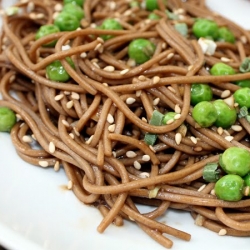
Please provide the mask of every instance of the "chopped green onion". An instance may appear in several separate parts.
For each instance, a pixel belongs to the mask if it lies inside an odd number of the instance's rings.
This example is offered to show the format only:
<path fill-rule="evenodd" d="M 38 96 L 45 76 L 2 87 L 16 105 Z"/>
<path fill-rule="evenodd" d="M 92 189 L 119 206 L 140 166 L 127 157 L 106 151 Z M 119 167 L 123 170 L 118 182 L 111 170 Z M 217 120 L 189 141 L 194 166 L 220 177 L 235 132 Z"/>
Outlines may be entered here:
<path fill-rule="evenodd" d="M 250 72 L 250 58 L 245 58 L 241 64 L 239 68 L 240 72 L 244 73 L 249 72 Z"/>
<path fill-rule="evenodd" d="M 154 110 L 151 118 L 149 122 L 150 126 L 151 125 L 159 126 L 162 125 L 162 121 L 164 116 L 163 114 L 156 110 Z M 147 132 L 144 137 L 144 140 L 146 144 L 150 145 L 154 145 L 154 144 L 156 141 L 158 136 L 156 135 L 158 134 L 147 133 L 149 132 Z"/>
<path fill-rule="evenodd" d="M 186 23 L 176 23 L 174 26 L 177 31 L 183 36 L 186 37 L 188 34 L 188 27 Z"/>
<path fill-rule="evenodd" d="M 216 163 L 209 163 L 206 165 L 205 166 L 203 170 L 203 179 L 208 182 L 216 182 L 220 177 L 220 170 L 218 168 L 218 164 Z"/>
<path fill-rule="evenodd" d="M 239 112 L 238 117 L 241 118 L 248 116 L 248 108 L 246 106 L 242 106 L 244 107 L 240 108 Z"/>

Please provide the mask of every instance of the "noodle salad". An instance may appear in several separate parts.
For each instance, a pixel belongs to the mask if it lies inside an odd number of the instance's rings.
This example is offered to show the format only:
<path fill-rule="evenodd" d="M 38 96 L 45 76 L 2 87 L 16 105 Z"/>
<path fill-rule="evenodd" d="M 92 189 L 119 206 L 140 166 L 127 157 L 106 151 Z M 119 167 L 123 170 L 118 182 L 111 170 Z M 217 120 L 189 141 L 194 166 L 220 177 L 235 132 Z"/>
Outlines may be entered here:
<path fill-rule="evenodd" d="M 17 153 L 24 161 L 43 168 L 52 167 L 56 171 L 63 168 L 69 180 L 68 187 L 82 203 L 95 206 L 104 216 L 97 229 L 102 234 L 110 224 L 122 227 L 124 219 L 134 223 L 157 242 L 168 249 L 173 245 L 172 236 L 189 242 L 191 235 L 156 220 L 170 209 L 187 211 L 191 214 L 197 226 L 202 226 L 222 236 L 227 235 L 243 237 L 250 235 L 250 152 L 249 148 L 250 118 L 249 110 L 250 106 L 250 32 L 207 8 L 205 1 L 195 0 L 129 0 L 103 1 L 97 0 L 32 1 L 22 0 L 2 11 L 3 19 L 0 60 L 1 76 L 0 90 L 2 97 L 0 101 L 0 132 L 9 132 Z M 137 204 L 149 205 L 153 207 L 149 213 L 140 213 Z"/>

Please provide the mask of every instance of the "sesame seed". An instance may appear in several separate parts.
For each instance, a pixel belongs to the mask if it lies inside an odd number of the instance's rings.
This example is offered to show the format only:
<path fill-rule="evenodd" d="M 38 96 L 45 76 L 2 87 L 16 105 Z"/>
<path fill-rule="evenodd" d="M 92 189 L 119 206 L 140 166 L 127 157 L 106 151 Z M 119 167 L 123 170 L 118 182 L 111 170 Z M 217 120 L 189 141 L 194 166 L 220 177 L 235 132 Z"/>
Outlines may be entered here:
<path fill-rule="evenodd" d="M 149 178 L 150 177 L 149 173 L 145 172 L 143 172 L 139 174 L 139 177 L 144 178 Z"/>
<path fill-rule="evenodd" d="M 142 92 L 141 90 L 137 90 L 136 93 L 136 97 L 140 97 Z"/>
<path fill-rule="evenodd" d="M 250 191 L 250 187 L 248 186 L 247 185 L 244 189 L 244 192 L 243 192 L 245 196 L 249 196 Z"/>
<path fill-rule="evenodd" d="M 153 84 L 155 84 L 159 83 L 160 79 L 160 77 L 158 76 L 154 76 L 153 79 Z"/>
<path fill-rule="evenodd" d="M 134 164 L 134 166 L 137 170 L 141 169 L 141 165 L 138 161 L 134 161 L 133 166 Z"/>
<path fill-rule="evenodd" d="M 132 13 L 132 11 L 130 10 L 126 10 L 123 15 L 126 16 L 130 16 Z"/>
<path fill-rule="evenodd" d="M 27 11 L 28 13 L 32 12 L 35 8 L 35 6 L 34 2 L 29 2 L 27 6 Z"/>
<path fill-rule="evenodd" d="M 153 146 L 151 145 L 149 145 L 150 150 L 154 152 L 155 153 L 156 152 Z"/>
<path fill-rule="evenodd" d="M 56 161 L 54 165 L 54 171 L 57 171 L 55 172 L 59 171 L 60 167 L 60 165 L 59 161 Z"/>
<path fill-rule="evenodd" d="M 31 136 L 26 135 L 22 137 L 23 142 L 30 143 L 33 141 Z"/>
<path fill-rule="evenodd" d="M 175 137 L 175 141 L 178 146 L 181 142 L 182 138 L 182 137 L 181 133 L 176 133 Z"/>
<path fill-rule="evenodd" d="M 175 120 L 177 120 L 181 118 L 181 114 L 176 114 L 174 117 Z"/>
<path fill-rule="evenodd" d="M 220 58 L 222 62 L 231 62 L 233 60 L 226 57 L 222 57 Z"/>
<path fill-rule="evenodd" d="M 59 3 L 58 3 L 54 6 L 54 10 L 58 12 L 62 11 L 63 7 L 63 5 Z"/>
<path fill-rule="evenodd" d="M 224 90 L 221 95 L 221 98 L 225 98 L 229 97 L 231 93 L 230 90 Z"/>
<path fill-rule="evenodd" d="M 223 99 L 223 101 L 231 107 L 234 107 L 234 98 L 232 94 L 231 96 L 230 96 L 227 98 Z"/>
<path fill-rule="evenodd" d="M 150 160 L 150 156 L 148 155 L 143 155 L 142 158 L 142 160 L 146 162 Z"/>
<path fill-rule="evenodd" d="M 73 133 L 69 133 L 69 135 L 73 140 L 74 138 L 75 137 Z"/>
<path fill-rule="evenodd" d="M 78 132 L 74 126 L 73 129 L 75 133 L 75 135 L 79 137 L 80 135 L 79 130 Z"/>
<path fill-rule="evenodd" d="M 161 46 L 163 50 L 166 49 L 167 45 L 165 42 L 164 43 L 163 42 Z M 170 52 L 170 54 L 171 54 L 171 53 Z"/>
<path fill-rule="evenodd" d="M 110 66 L 106 66 L 103 70 L 109 72 L 114 72 L 115 70 L 114 66 L 108 65 Z"/>
<path fill-rule="evenodd" d="M 234 107 L 238 107 L 240 105 L 238 103 L 234 103 Z"/>
<path fill-rule="evenodd" d="M 216 195 L 215 192 L 215 190 L 213 188 L 210 193 L 212 195 Z"/>
<path fill-rule="evenodd" d="M 67 109 L 71 109 L 72 108 L 74 104 L 73 100 L 72 100 L 66 103 L 66 105 Z"/>
<path fill-rule="evenodd" d="M 23 120 L 20 114 L 16 114 L 16 117 L 18 121 Z"/>
<path fill-rule="evenodd" d="M 100 44 L 99 42 L 94 49 L 95 51 L 100 49 L 102 46 L 101 42 Z"/>
<path fill-rule="evenodd" d="M 165 123 L 168 125 L 173 123 L 174 121 L 174 119 L 170 119 Z"/>
<path fill-rule="evenodd" d="M 53 20 L 55 20 L 59 14 L 61 12 L 54 12 L 52 16 Z"/>
<path fill-rule="evenodd" d="M 101 83 L 105 86 L 108 87 L 109 85 L 108 84 L 104 82 L 105 83 Z"/>
<path fill-rule="evenodd" d="M 29 16 L 31 19 L 36 19 L 36 14 L 34 13 L 30 13 Z"/>
<path fill-rule="evenodd" d="M 58 94 L 60 95 L 56 95 L 54 99 L 56 100 L 54 101 L 58 101 L 60 100 L 65 96 L 62 94 Z"/>
<path fill-rule="evenodd" d="M 227 230 L 225 229 L 220 229 L 220 231 L 218 233 L 219 236 L 223 236 L 227 234 Z"/>
<path fill-rule="evenodd" d="M 36 13 L 36 19 L 41 19 L 45 17 L 46 16 L 42 13 L 38 13 L 37 15 Z"/>
<path fill-rule="evenodd" d="M 55 144 L 51 141 L 49 144 L 49 152 L 53 154 L 54 153 L 56 149 Z"/>
<path fill-rule="evenodd" d="M 115 124 L 111 124 L 110 126 L 109 124 L 108 131 L 112 133 L 115 131 L 116 125 Z"/>
<path fill-rule="evenodd" d="M 97 37 L 97 39 L 96 40 L 103 44 L 104 42 L 104 41 L 101 37 Z"/>
<path fill-rule="evenodd" d="M 137 78 L 141 81 L 145 81 L 146 79 L 147 78 L 143 75 L 141 75 Z"/>
<path fill-rule="evenodd" d="M 137 100 L 134 98 L 130 97 L 126 99 L 126 104 L 130 105 L 131 104 L 132 104 Z"/>
<path fill-rule="evenodd" d="M 197 138 L 196 138 L 193 136 L 190 137 L 191 141 L 195 144 L 197 144 Z"/>
<path fill-rule="evenodd" d="M 232 136 L 226 136 L 225 139 L 230 142 L 235 138 Z"/>
<path fill-rule="evenodd" d="M 116 152 L 114 151 L 112 151 L 112 154 L 115 159 L 116 157 Z"/>
<path fill-rule="evenodd" d="M 167 56 L 167 58 L 168 60 L 172 58 L 174 55 L 174 53 L 169 53 Z"/>
<path fill-rule="evenodd" d="M 199 214 L 198 214 L 195 220 L 195 225 L 200 226 L 202 226 L 205 220 L 204 216 L 203 216 Z"/>
<path fill-rule="evenodd" d="M 97 64 L 99 63 L 93 62 L 93 64 L 96 68 L 100 69 L 100 66 Z"/>
<path fill-rule="evenodd" d="M 222 131 L 227 135 L 230 136 L 230 134 L 226 129 Z"/>
<path fill-rule="evenodd" d="M 107 122 L 111 124 L 114 123 L 114 117 L 110 114 L 108 114 L 107 117 Z"/>
<path fill-rule="evenodd" d="M 197 191 L 200 192 L 206 187 L 206 184 L 205 184 L 201 186 Z"/>
<path fill-rule="evenodd" d="M 220 135 L 224 134 L 223 133 L 223 128 L 222 127 L 218 127 L 217 129 L 217 133 Z"/>
<path fill-rule="evenodd" d="M 177 105 L 176 103 L 174 111 L 176 112 L 174 113 L 180 114 L 181 113 L 181 109 L 178 103 Z"/>
<path fill-rule="evenodd" d="M 134 221 L 136 220 L 134 219 L 130 216 L 128 216 L 129 220 Z"/>
<path fill-rule="evenodd" d="M 247 43 L 247 39 L 246 36 L 241 36 L 240 39 L 243 44 L 246 44 Z"/>
<path fill-rule="evenodd" d="M 159 104 L 160 100 L 160 98 L 157 98 L 153 100 L 153 105 L 155 106 Z"/>
<path fill-rule="evenodd" d="M 40 161 L 38 162 L 41 167 L 48 167 L 49 165 L 48 161 Z"/>
<path fill-rule="evenodd" d="M 21 128 L 21 127 L 25 125 L 24 121 L 23 123 L 21 123 L 19 127 Z"/>
<path fill-rule="evenodd" d="M 115 10 L 116 6 L 116 3 L 113 1 L 112 0 L 109 4 L 109 6 L 111 10 Z"/>
<path fill-rule="evenodd" d="M 62 120 L 62 124 L 67 127 L 70 127 L 69 123 L 65 120 Z"/>
<path fill-rule="evenodd" d="M 86 52 L 82 52 L 80 55 L 81 58 L 86 58 L 87 57 L 87 53 Z"/>
<path fill-rule="evenodd" d="M 141 120 L 147 123 L 147 119 L 144 117 L 142 117 Z"/>
<path fill-rule="evenodd" d="M 176 93 L 176 91 L 172 86 L 168 86 L 168 88 L 172 93 Z"/>
<path fill-rule="evenodd" d="M 196 152 L 200 152 L 204 149 L 203 148 L 199 146 L 200 147 L 195 147 L 193 150 Z"/>
<path fill-rule="evenodd" d="M 67 187 L 69 191 L 70 190 L 73 188 L 73 182 L 70 180 L 69 179 Z"/>
<path fill-rule="evenodd" d="M 70 95 L 72 93 L 68 91 L 64 91 L 65 96 L 66 95 Z"/>
<path fill-rule="evenodd" d="M 126 75 L 124 74 L 128 73 L 129 69 L 125 69 L 121 71 L 120 72 L 121 75 Z"/>
<path fill-rule="evenodd" d="M 137 154 L 133 151 L 128 151 L 127 150 L 126 155 L 128 158 L 133 158 L 137 156 Z"/>
<path fill-rule="evenodd" d="M 86 144 L 90 144 L 93 138 L 93 135 L 91 135 L 86 142 Z"/>
<path fill-rule="evenodd" d="M 63 45 L 61 49 L 63 50 L 61 51 L 65 51 L 70 49 L 72 47 L 68 44 L 64 45 Z"/>
<path fill-rule="evenodd" d="M 91 23 L 90 26 L 90 27 L 95 29 L 97 26 L 95 23 Z"/>
<path fill-rule="evenodd" d="M 232 125 L 231 127 L 233 130 L 237 132 L 242 131 L 242 126 L 238 125 Z"/>
<path fill-rule="evenodd" d="M 31 135 L 31 137 L 34 138 L 32 139 L 36 141 L 37 140 L 34 134 Z"/>
<path fill-rule="evenodd" d="M 79 100 L 80 99 L 80 95 L 78 93 L 74 92 L 73 91 L 71 95 L 72 99 Z"/>
<path fill-rule="evenodd" d="M 9 83 L 13 83 L 16 78 L 16 75 L 12 75 L 9 80 Z"/>
<path fill-rule="evenodd" d="M 188 67 L 188 71 L 191 71 L 192 70 L 194 66 L 193 65 L 189 65 Z"/>
<path fill-rule="evenodd" d="M 135 60 L 134 59 L 130 59 L 127 61 L 127 65 L 130 67 L 134 67 L 136 64 Z"/>

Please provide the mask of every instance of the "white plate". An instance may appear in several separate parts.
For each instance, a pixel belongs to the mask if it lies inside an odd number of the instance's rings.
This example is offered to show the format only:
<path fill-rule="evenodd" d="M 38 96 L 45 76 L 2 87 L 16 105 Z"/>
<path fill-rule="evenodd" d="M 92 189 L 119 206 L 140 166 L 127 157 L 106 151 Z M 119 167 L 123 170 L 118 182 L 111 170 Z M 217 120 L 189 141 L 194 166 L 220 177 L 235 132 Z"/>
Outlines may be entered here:
<path fill-rule="evenodd" d="M 68 182 L 62 169 L 57 174 L 51 169 L 44 169 L 32 166 L 22 161 L 17 155 L 11 143 L 9 135 L 4 133 L 0 133 L 0 244 L 12 250 L 40 250 L 44 249 L 57 250 L 99 249 L 106 250 L 118 249 L 120 250 L 135 249 L 139 250 L 164 249 L 151 239 L 136 226 L 131 223 L 126 222 L 124 226 L 119 228 L 112 225 L 102 234 L 99 234 L 96 229 L 102 218 L 99 212 L 94 208 L 81 204 L 76 198 L 71 191 L 66 191 L 62 188 Z M 192 238 L 189 243 L 170 237 L 174 242 L 173 249 L 184 250 L 188 249 L 197 250 L 215 250 L 224 249 L 231 250 L 235 249 L 248 250 L 250 245 L 250 238 L 221 237 L 213 233 L 206 229 L 195 226 L 191 217 L 188 213 L 180 212 L 168 212 L 161 220 L 174 227 L 192 234 Z M 208 0 L 209 6 L 218 12 L 222 13 L 242 25 L 246 28 L 250 28 L 250 3 L 246 0 L 229 0 L 225 1 L 213 0 Z"/>

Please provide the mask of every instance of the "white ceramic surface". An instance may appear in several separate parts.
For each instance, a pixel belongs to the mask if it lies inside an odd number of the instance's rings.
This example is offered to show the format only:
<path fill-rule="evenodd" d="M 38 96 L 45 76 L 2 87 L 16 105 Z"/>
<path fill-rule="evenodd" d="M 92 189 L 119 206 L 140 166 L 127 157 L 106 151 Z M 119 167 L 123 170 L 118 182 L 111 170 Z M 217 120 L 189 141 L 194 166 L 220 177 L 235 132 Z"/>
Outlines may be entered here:
<path fill-rule="evenodd" d="M 143 250 L 161 250 L 163 248 L 152 240 L 137 227 L 131 223 L 126 222 L 124 226 L 120 228 L 111 225 L 103 234 L 99 234 L 96 229 L 101 219 L 99 212 L 94 208 L 81 204 L 75 197 L 71 191 L 66 191 L 63 187 L 67 184 L 67 180 L 62 169 L 57 174 L 51 169 L 44 169 L 32 166 L 22 161 L 17 155 L 11 143 L 9 135 L 4 133 L 0 133 L 0 244 L 12 250 L 41 250 L 45 249 L 54 250 L 85 250 L 94 249 L 111 250 L 115 249 L 124 250 L 130 249 Z M 208 250 L 212 249 L 214 250 L 225 249 L 230 250 L 237 249 L 246 250 L 250 249 L 250 238 L 221 237 L 203 228 L 195 226 L 189 214 L 182 212 L 169 212 L 159 220 L 174 227 L 188 232 L 192 234 L 192 238 L 189 243 L 170 237 L 174 242 L 173 250 L 186 250 Z M 246 28 L 250 28 L 250 3 L 246 0 L 208 0 L 208 5 L 216 11 L 226 15 Z"/>

